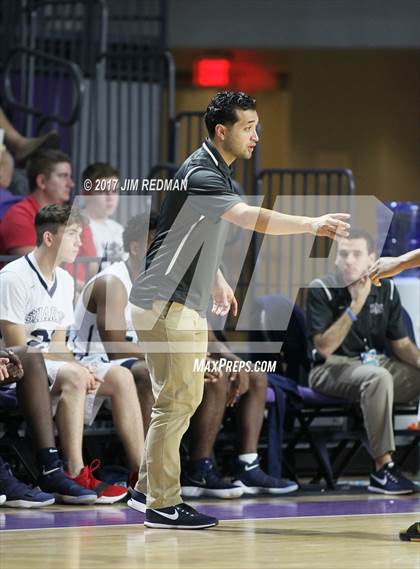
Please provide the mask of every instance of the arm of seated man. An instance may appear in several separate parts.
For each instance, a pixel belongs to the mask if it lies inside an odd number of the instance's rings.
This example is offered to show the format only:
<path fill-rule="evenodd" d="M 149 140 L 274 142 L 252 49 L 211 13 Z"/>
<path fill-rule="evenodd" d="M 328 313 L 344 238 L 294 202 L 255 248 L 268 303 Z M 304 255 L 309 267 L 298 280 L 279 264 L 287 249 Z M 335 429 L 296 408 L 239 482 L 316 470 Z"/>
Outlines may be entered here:
<path fill-rule="evenodd" d="M 391 344 L 393 352 L 400 360 L 412 366 L 417 369 L 420 369 L 420 351 L 418 347 L 413 343 L 409 337 L 405 337 L 397 340 L 391 340 Z"/>
<path fill-rule="evenodd" d="M 353 320 L 346 310 L 321 334 L 315 334 L 313 338 L 314 345 L 316 349 L 323 358 L 327 358 L 337 350 L 344 341 L 352 326 Z M 368 277 L 365 277 L 347 287 L 349 291 L 352 299 L 349 307 L 356 317 L 361 311 L 365 303 L 370 291 L 370 281 Z"/>
<path fill-rule="evenodd" d="M 144 361 L 144 354 L 137 343 L 127 340 L 126 333 L 126 328 L 125 311 L 128 300 L 126 290 L 120 279 L 108 275 L 98 278 L 94 283 L 92 293 L 87 304 L 88 310 L 96 314 L 97 327 L 108 356 L 110 360 L 117 359 L 135 357 Z M 112 322 L 112 329 L 109 328 Z"/>
<path fill-rule="evenodd" d="M 82 368 L 84 373 L 88 372 L 87 393 L 93 393 L 97 390 L 99 386 L 104 380 L 95 375 L 95 366 L 90 364 L 85 364 L 76 361 L 73 353 L 68 349 L 66 339 L 66 329 L 56 329 L 52 335 L 49 351 L 47 352 L 43 352 L 43 355 L 46 360 L 67 361 L 70 363 L 74 363 Z"/>
<path fill-rule="evenodd" d="M 19 324 L 5 320 L 0 320 L 0 329 L 3 339 L 5 347 L 18 346 L 26 346 L 26 332 L 24 324 Z"/>
<path fill-rule="evenodd" d="M 43 352 L 44 358 L 49 360 L 64 361 L 69 361 L 73 362 L 76 361 L 72 352 L 68 349 L 66 339 L 66 329 L 56 329 L 51 336 L 51 340 L 48 352 Z"/>

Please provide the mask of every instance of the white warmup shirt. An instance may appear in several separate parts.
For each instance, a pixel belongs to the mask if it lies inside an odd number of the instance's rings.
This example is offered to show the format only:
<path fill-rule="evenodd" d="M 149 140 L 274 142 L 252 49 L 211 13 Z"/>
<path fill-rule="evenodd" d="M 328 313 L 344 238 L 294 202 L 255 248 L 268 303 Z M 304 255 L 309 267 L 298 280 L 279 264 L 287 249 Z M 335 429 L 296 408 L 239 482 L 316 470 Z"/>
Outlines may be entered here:
<path fill-rule="evenodd" d="M 93 240 L 95 247 L 97 256 L 102 257 L 106 254 L 108 258 L 115 259 L 121 259 L 125 257 L 125 254 L 123 246 L 123 226 L 119 223 L 112 219 L 96 220 L 89 218 L 89 226 L 92 232 Z"/>
<path fill-rule="evenodd" d="M 74 280 L 68 272 L 59 267 L 55 269 L 53 282 L 47 282 L 41 272 L 36 262 L 33 251 L 27 255 L 9 263 L 0 272 L 0 320 L 5 320 L 13 323 L 25 325 L 27 345 L 35 347 L 48 353 L 52 334 L 57 328 L 66 328 L 74 322 L 73 302 L 74 294 Z"/>

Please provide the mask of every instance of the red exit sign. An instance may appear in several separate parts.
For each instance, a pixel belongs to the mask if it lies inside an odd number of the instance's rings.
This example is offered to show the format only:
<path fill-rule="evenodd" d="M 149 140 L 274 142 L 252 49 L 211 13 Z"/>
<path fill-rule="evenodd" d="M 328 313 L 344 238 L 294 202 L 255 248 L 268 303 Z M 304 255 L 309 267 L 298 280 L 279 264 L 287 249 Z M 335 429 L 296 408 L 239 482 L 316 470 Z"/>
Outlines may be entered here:
<path fill-rule="evenodd" d="M 224 58 L 203 58 L 205 59 L 200 59 L 194 62 L 193 79 L 194 85 L 200 87 L 229 87 L 231 80 L 231 60 Z"/>
<path fill-rule="evenodd" d="M 209 87 L 240 90 L 248 92 L 263 91 L 268 91 L 276 89 L 278 85 L 278 81 L 275 69 L 271 68 L 263 63 L 247 58 L 242 58 L 234 57 L 230 59 L 226 58 L 200 58 L 195 61 L 193 67 L 193 85 L 202 88 Z"/>

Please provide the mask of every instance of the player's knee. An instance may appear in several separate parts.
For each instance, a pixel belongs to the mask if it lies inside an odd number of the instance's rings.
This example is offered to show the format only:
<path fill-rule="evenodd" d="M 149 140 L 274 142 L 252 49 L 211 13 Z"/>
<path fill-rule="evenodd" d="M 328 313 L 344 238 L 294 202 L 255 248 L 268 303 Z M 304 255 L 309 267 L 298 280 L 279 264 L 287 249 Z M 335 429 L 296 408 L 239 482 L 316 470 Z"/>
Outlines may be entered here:
<path fill-rule="evenodd" d="M 249 391 L 258 393 L 265 396 L 267 388 L 268 382 L 266 373 L 262 372 L 251 372 L 249 375 Z"/>
<path fill-rule="evenodd" d="M 78 392 L 82 393 L 86 393 L 88 385 L 89 375 L 87 371 L 83 366 L 70 364 L 65 366 L 59 371 L 58 378 L 62 387 L 64 391 Z"/>
<path fill-rule="evenodd" d="M 104 382 L 106 383 L 108 390 L 112 390 L 113 394 L 125 395 L 131 392 L 131 396 L 135 391 L 135 385 L 133 375 L 127 368 L 120 366 L 115 365 L 111 367 L 104 377 Z"/>

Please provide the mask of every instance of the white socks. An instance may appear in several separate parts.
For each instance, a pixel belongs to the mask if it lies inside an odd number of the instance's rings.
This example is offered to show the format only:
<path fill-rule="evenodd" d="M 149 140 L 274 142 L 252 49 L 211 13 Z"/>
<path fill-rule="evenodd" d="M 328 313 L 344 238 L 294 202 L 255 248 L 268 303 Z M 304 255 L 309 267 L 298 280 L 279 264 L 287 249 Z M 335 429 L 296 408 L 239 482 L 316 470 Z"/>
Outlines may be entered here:
<path fill-rule="evenodd" d="M 238 456 L 239 460 L 248 464 L 250 464 L 254 462 L 258 457 L 258 454 L 256 453 L 247 453 L 243 454 L 239 454 Z"/>

